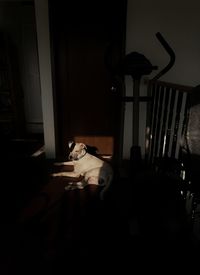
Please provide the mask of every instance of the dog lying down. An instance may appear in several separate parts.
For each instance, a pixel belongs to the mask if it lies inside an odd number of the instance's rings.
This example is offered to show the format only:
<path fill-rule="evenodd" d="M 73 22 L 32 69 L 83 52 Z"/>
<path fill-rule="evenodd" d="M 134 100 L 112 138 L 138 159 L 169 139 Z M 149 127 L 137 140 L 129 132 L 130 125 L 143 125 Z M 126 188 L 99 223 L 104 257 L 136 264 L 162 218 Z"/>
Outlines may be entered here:
<path fill-rule="evenodd" d="M 69 172 L 60 172 L 51 174 L 54 177 L 69 177 L 78 179 L 78 178 L 82 177 L 81 181 L 69 182 L 65 188 L 65 190 L 83 189 L 86 185 L 95 185 L 102 186 L 102 189 L 100 193 L 100 198 L 103 199 L 106 192 L 110 186 L 113 178 L 113 170 L 110 164 L 107 162 L 87 152 L 87 146 L 83 143 L 78 143 L 70 142 L 68 144 L 70 152 L 68 157 L 69 161 L 63 162 L 58 162 L 53 165 L 59 166 L 66 165 L 73 165 L 73 171 Z"/>

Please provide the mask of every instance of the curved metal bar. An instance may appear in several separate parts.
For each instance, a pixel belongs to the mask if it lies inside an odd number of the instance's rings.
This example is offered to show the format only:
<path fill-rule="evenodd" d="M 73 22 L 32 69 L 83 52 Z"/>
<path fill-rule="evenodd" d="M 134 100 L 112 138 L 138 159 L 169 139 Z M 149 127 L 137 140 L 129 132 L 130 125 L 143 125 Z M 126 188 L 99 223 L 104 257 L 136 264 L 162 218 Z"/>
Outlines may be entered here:
<path fill-rule="evenodd" d="M 161 34 L 160 32 L 157 32 L 156 35 L 157 38 L 166 51 L 169 55 L 170 56 L 170 60 L 167 66 L 158 73 L 152 80 L 156 80 L 158 79 L 167 72 L 171 69 L 175 62 L 175 54 L 173 50 L 169 45 L 162 35 Z"/>

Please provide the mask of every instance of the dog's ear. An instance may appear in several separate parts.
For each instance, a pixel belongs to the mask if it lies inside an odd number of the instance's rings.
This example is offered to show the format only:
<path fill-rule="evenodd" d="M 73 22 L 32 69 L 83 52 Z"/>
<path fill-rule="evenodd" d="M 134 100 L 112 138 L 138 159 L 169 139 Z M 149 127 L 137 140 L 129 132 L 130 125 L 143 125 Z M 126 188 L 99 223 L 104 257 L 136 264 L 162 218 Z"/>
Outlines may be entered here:
<path fill-rule="evenodd" d="M 68 144 L 69 149 L 73 146 L 71 145 L 75 143 L 73 141 L 69 141 Z"/>
<path fill-rule="evenodd" d="M 80 143 L 80 148 L 83 149 L 87 149 L 87 147 L 84 143 Z"/>

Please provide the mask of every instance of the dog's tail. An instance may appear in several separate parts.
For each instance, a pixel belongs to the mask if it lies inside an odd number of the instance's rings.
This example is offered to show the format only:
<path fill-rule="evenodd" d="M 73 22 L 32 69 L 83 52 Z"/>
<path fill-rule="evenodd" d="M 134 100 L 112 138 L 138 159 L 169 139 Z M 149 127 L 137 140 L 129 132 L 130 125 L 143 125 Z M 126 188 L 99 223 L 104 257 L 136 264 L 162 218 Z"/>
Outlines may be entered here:
<path fill-rule="evenodd" d="M 111 174 L 113 173 L 109 174 L 106 181 L 103 185 L 102 190 L 100 192 L 100 198 L 101 200 L 105 200 L 107 192 L 108 192 L 112 183 L 113 179 L 113 174 Z"/>

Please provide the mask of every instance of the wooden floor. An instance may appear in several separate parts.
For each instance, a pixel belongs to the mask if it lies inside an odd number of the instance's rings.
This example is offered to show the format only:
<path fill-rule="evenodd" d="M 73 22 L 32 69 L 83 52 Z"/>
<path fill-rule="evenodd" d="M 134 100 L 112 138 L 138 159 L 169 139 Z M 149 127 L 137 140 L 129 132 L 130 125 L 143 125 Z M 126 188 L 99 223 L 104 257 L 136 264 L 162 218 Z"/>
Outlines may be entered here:
<path fill-rule="evenodd" d="M 120 214 L 115 211 L 114 206 L 109 205 L 99 199 L 99 190 L 96 186 L 87 187 L 83 190 L 75 190 L 66 192 L 64 188 L 67 183 L 66 179 L 60 178 L 51 178 L 50 173 L 54 171 L 53 160 L 47 161 L 42 157 L 38 158 L 22 157 L 16 157 L 8 158 L 1 163 L 2 170 L 3 186 L 2 191 L 3 197 L 1 201 L 1 219 L 2 223 L 1 244 L 1 249 L 3 253 L 2 266 L 3 274 L 33 274 L 39 274 L 38 270 L 45 274 L 60 274 L 61 270 L 67 265 L 68 271 L 71 267 L 75 271 L 80 264 L 86 262 L 90 259 L 94 262 L 102 261 L 102 252 L 104 260 L 109 259 L 114 250 L 117 255 L 124 243 L 123 239 L 127 230 L 124 226 L 124 221 L 120 219 Z"/>
<path fill-rule="evenodd" d="M 163 189 L 154 184 L 158 179 L 151 175 L 142 173 L 138 176 L 130 179 L 115 177 L 112 187 L 104 202 L 99 199 L 99 188 L 92 186 L 81 190 L 65 191 L 66 179 L 60 178 L 51 178 L 50 173 L 54 171 L 53 160 L 47 162 L 43 157 L 36 159 L 20 157 L 6 160 L 1 163 L 3 180 L 2 186 L 1 213 L 2 229 L 1 236 L 1 274 L 73 274 L 79 271 L 95 274 L 101 271 L 106 272 L 110 266 L 113 273 L 123 268 L 123 274 L 128 274 L 137 270 L 145 270 L 146 266 L 153 271 L 159 270 L 158 262 L 171 267 L 175 264 L 180 268 L 190 264 L 198 253 L 190 243 L 190 238 L 182 228 L 183 221 L 175 200 L 169 204 L 165 199 Z"/>

